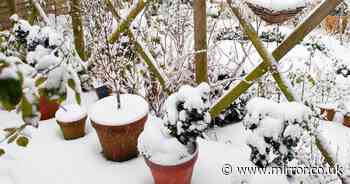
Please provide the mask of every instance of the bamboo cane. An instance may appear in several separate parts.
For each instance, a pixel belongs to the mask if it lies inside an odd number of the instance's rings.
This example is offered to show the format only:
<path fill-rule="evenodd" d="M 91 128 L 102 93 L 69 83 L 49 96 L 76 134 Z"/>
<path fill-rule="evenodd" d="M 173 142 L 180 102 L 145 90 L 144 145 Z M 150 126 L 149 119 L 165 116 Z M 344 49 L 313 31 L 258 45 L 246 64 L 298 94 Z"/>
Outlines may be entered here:
<path fill-rule="evenodd" d="M 127 28 L 129 28 L 129 27 L 132 22 L 144 8 L 145 7 L 145 3 L 144 0 L 138 0 L 136 4 L 132 7 L 126 18 L 121 21 L 121 22 L 109 38 L 108 42 L 112 44 L 114 43 L 119 39 L 120 35 L 120 34 L 124 33 Z"/>
<path fill-rule="evenodd" d="M 168 79 L 167 78 L 165 74 L 160 70 L 155 61 L 152 55 L 144 49 L 143 45 L 139 42 L 132 31 L 128 26 L 126 30 L 126 32 L 128 36 L 132 42 L 134 46 L 136 53 L 138 53 L 139 57 L 143 59 L 143 60 L 148 66 L 151 72 L 153 73 L 160 83 L 163 89 L 166 93 L 169 93 L 169 90 L 167 84 Z M 111 1 L 112 0 L 105 0 L 107 6 L 116 20 L 121 20 L 121 17 Z"/>

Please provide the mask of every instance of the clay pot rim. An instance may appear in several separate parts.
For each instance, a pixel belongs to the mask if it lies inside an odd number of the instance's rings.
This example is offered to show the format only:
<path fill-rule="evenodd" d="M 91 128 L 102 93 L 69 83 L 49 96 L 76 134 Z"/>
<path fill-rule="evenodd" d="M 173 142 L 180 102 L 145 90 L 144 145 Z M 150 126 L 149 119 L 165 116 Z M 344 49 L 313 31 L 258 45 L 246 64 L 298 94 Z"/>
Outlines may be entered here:
<path fill-rule="evenodd" d="M 92 126 L 95 128 L 99 127 L 100 128 L 123 128 L 133 126 L 138 124 L 141 120 L 145 118 L 146 120 L 144 121 L 147 121 L 149 113 L 148 115 L 148 113 L 146 114 L 139 119 L 136 120 L 132 122 L 122 125 L 108 125 L 99 123 L 94 121 L 90 119 Z"/>
<path fill-rule="evenodd" d="M 174 169 L 185 168 L 191 165 L 196 162 L 198 158 L 199 148 L 197 141 L 195 145 L 196 146 L 196 150 L 195 151 L 192 155 L 185 159 L 181 162 L 176 164 L 163 165 L 159 163 L 154 162 L 148 158 L 147 158 L 143 155 L 144 160 L 146 161 L 147 165 L 151 165 L 150 167 L 154 168 L 155 169 L 160 169 L 165 167 L 170 170 L 170 169 Z"/>
<path fill-rule="evenodd" d="M 270 8 L 266 8 L 256 4 L 249 2 L 244 2 L 249 6 L 253 6 L 258 9 L 262 9 L 266 15 L 274 16 L 278 16 L 282 14 L 297 13 L 298 13 L 305 8 L 305 6 L 301 6 L 293 8 L 294 9 L 290 9 L 278 10 L 279 11 L 268 9 Z"/>
<path fill-rule="evenodd" d="M 70 122 L 66 122 L 60 121 L 56 119 L 56 122 L 61 125 L 66 126 L 68 126 L 79 123 L 83 120 L 84 120 L 84 123 L 86 121 L 88 116 L 86 114 L 84 117 L 78 120 Z"/>
<path fill-rule="evenodd" d="M 90 109 L 87 112 L 91 121 L 99 125 L 104 125 L 107 127 L 112 127 L 110 126 L 117 127 L 122 127 L 125 125 L 132 124 L 142 119 L 147 115 L 149 114 L 150 108 L 149 104 L 144 97 L 137 94 L 128 93 L 122 94 L 121 95 L 121 101 L 123 97 L 131 97 L 140 100 L 140 104 L 142 102 L 145 107 L 144 112 L 140 111 L 143 113 L 138 113 L 140 117 L 137 116 L 133 119 L 126 120 L 125 122 L 121 123 L 117 121 L 115 122 L 108 120 L 104 122 L 98 123 L 100 121 L 96 120 L 99 118 L 95 118 L 96 114 L 95 112 L 96 106 L 101 105 L 101 104 L 103 101 L 107 101 L 107 98 L 111 98 L 114 97 L 113 100 L 116 99 L 116 95 L 111 95 L 104 98 L 100 99 L 94 103 Z M 129 108 L 134 108 L 134 106 L 129 106 Z M 133 114 L 138 111 L 133 110 Z M 123 110 L 126 107 L 122 107 Z M 113 123 L 119 123 L 114 125 Z M 114 116 L 115 116 L 114 112 L 113 115 Z"/>

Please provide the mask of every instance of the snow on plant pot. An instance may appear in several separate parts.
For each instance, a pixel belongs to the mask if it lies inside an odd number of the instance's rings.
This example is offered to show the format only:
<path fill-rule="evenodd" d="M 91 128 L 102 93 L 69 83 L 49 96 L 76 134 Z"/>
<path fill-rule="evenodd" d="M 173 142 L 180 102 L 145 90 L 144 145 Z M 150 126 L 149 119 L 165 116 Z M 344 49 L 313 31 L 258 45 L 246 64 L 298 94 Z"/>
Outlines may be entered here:
<path fill-rule="evenodd" d="M 306 5 L 306 4 L 305 0 L 294 0 L 290 1 L 272 0 L 268 1 L 264 0 L 247 0 L 246 2 L 250 9 L 258 16 L 265 21 L 271 24 L 280 24 L 292 18 L 301 11 L 303 10 Z"/>
<path fill-rule="evenodd" d="M 198 156 L 198 145 L 196 141 L 198 136 L 202 136 L 204 131 L 207 129 L 211 120 L 209 112 L 209 96 L 210 90 L 208 84 L 204 83 L 195 88 L 188 86 L 182 86 L 179 91 L 169 96 L 164 105 L 165 109 L 165 116 L 163 120 L 152 120 L 146 125 L 145 129 L 140 136 L 138 142 L 138 148 L 140 152 L 144 157 L 146 163 L 151 171 L 156 184 L 190 184 L 191 182 L 194 165 Z"/>
<path fill-rule="evenodd" d="M 148 116 L 149 107 L 147 102 L 142 97 L 131 94 L 120 94 L 120 103 L 118 102 L 118 98 L 115 96 L 111 96 L 101 99 L 95 103 L 89 113 L 90 120 L 98 135 L 103 151 L 104 156 L 109 160 L 116 161 L 125 161 L 135 157 L 138 155 L 137 146 L 137 139 L 143 128 Z"/>
<path fill-rule="evenodd" d="M 55 117 L 57 122 L 61 129 L 64 137 L 67 141 L 68 140 L 79 138 L 84 136 L 85 134 L 85 125 L 87 117 L 87 113 L 85 109 L 76 104 L 71 104 L 69 105 L 61 106 L 59 110 L 55 113 Z"/>
<path fill-rule="evenodd" d="M 324 120 L 329 121 L 333 121 L 336 111 L 335 109 L 337 108 L 332 104 L 324 104 L 320 106 L 321 113 L 321 117 L 322 116 Z"/>

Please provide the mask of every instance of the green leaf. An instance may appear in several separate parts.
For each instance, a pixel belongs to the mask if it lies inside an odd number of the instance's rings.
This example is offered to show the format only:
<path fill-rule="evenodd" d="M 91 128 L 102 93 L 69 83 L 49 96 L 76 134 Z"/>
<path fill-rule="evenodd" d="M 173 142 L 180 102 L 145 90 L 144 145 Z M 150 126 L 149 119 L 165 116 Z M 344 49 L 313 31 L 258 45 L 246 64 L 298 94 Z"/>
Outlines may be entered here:
<path fill-rule="evenodd" d="M 30 140 L 26 137 L 23 136 L 19 137 L 16 141 L 17 145 L 22 147 L 26 147 L 28 145 L 29 141 Z"/>
<path fill-rule="evenodd" d="M 68 81 L 68 85 L 75 93 L 75 98 L 78 104 L 81 104 L 81 98 L 80 94 L 76 89 L 76 84 L 74 80 L 73 79 L 69 79 Z"/>
<path fill-rule="evenodd" d="M 5 154 L 5 150 L 1 148 L 0 149 L 0 157 Z"/>
<path fill-rule="evenodd" d="M 81 97 L 79 93 L 76 93 L 75 96 L 75 98 L 78 104 L 80 105 L 81 103 Z"/>
<path fill-rule="evenodd" d="M 73 79 L 69 79 L 68 82 L 68 86 L 74 90 L 75 90 L 76 85 L 74 80 Z"/>
<path fill-rule="evenodd" d="M 27 99 L 26 97 L 23 97 L 21 102 L 21 106 L 20 106 L 22 113 L 22 117 L 31 117 L 33 114 L 32 104 L 30 104 L 30 103 Z"/>
<path fill-rule="evenodd" d="M 10 127 L 12 128 L 6 128 L 2 130 L 9 133 L 10 133 L 10 134 L 15 132 L 17 129 L 14 127 Z"/>
<path fill-rule="evenodd" d="M 36 88 L 37 87 L 44 83 L 47 79 L 46 77 L 43 77 L 36 79 L 35 84 Z"/>
<path fill-rule="evenodd" d="M 8 139 L 7 143 L 10 144 L 16 140 L 16 139 L 19 135 L 17 133 L 15 134 Z"/>
<path fill-rule="evenodd" d="M 0 81 L 0 85 L 2 88 L 0 91 L 0 101 L 1 105 L 6 109 L 4 110 L 13 110 L 20 101 L 23 95 L 22 90 L 22 81 L 18 79 L 10 78 L 6 79 L 1 79 Z"/>

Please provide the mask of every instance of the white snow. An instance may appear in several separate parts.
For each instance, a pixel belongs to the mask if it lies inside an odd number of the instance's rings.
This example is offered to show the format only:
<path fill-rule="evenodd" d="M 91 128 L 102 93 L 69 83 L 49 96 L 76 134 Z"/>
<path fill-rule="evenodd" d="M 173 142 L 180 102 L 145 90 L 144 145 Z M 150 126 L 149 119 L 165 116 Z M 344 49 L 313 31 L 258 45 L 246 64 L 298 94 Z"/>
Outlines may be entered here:
<path fill-rule="evenodd" d="M 14 145 L 1 144 L 0 147 L 6 147 L 7 153 L 4 157 L 0 157 L 0 183 L 3 184 L 26 184 L 30 183 L 43 184 L 73 184 L 82 183 L 86 184 L 107 183 L 150 184 L 154 182 L 151 173 L 142 156 L 126 162 L 120 163 L 111 162 L 104 159 L 100 151 L 100 147 L 96 133 L 92 128 L 90 124 L 87 124 L 87 133 L 85 137 L 81 139 L 70 141 L 64 141 L 59 133 L 59 129 L 54 119 L 41 122 L 39 129 L 34 129 L 28 147 L 24 149 Z M 208 135 L 212 140 L 198 139 L 199 149 L 199 157 L 194 169 L 192 184 L 211 184 L 215 183 L 224 184 L 233 184 L 242 181 L 249 181 L 254 184 L 289 184 L 284 175 L 246 175 L 238 174 L 236 166 L 255 167 L 249 160 L 249 156 L 250 150 L 245 141 L 249 134 L 244 129 L 242 122 L 222 128 L 218 128 L 210 131 Z M 350 130 L 339 123 L 321 123 L 322 132 L 331 144 L 330 147 L 334 152 L 338 152 L 338 159 L 344 161 L 344 166 L 349 159 L 348 155 L 350 148 L 349 140 Z M 21 118 L 13 112 L 9 113 L 0 110 L 0 119 L 2 123 L 0 127 L 7 127 L 16 125 L 21 123 Z M 97 98 L 94 92 L 82 94 L 83 104 L 87 109 L 91 109 L 93 103 Z M 223 164 L 232 164 L 234 172 L 230 175 L 223 175 L 222 170 Z M 155 117 L 150 117 L 145 126 L 153 125 L 157 126 L 161 124 Z M 150 124 L 151 121 L 156 123 L 160 124 Z"/>
<path fill-rule="evenodd" d="M 106 97 L 96 102 L 92 108 L 89 112 L 89 116 L 91 120 L 97 123 L 107 125 L 116 126 L 129 124 L 134 122 L 142 118 L 147 115 L 149 110 L 148 103 L 141 97 L 137 95 L 127 94 L 121 94 L 120 97 L 121 103 L 121 107 L 122 108 L 118 109 L 117 104 L 117 96 L 112 96 Z"/>
<path fill-rule="evenodd" d="M 64 123 L 68 123 L 72 122 L 77 121 L 87 116 L 87 112 L 86 112 L 85 108 L 82 107 L 76 104 L 70 104 L 68 105 L 62 105 L 55 114 L 55 118 L 60 122 Z"/>
<path fill-rule="evenodd" d="M 269 0 L 248 0 L 246 1 L 252 4 L 257 5 L 261 7 L 275 11 L 279 11 L 293 9 L 306 6 L 307 0 Z"/>

